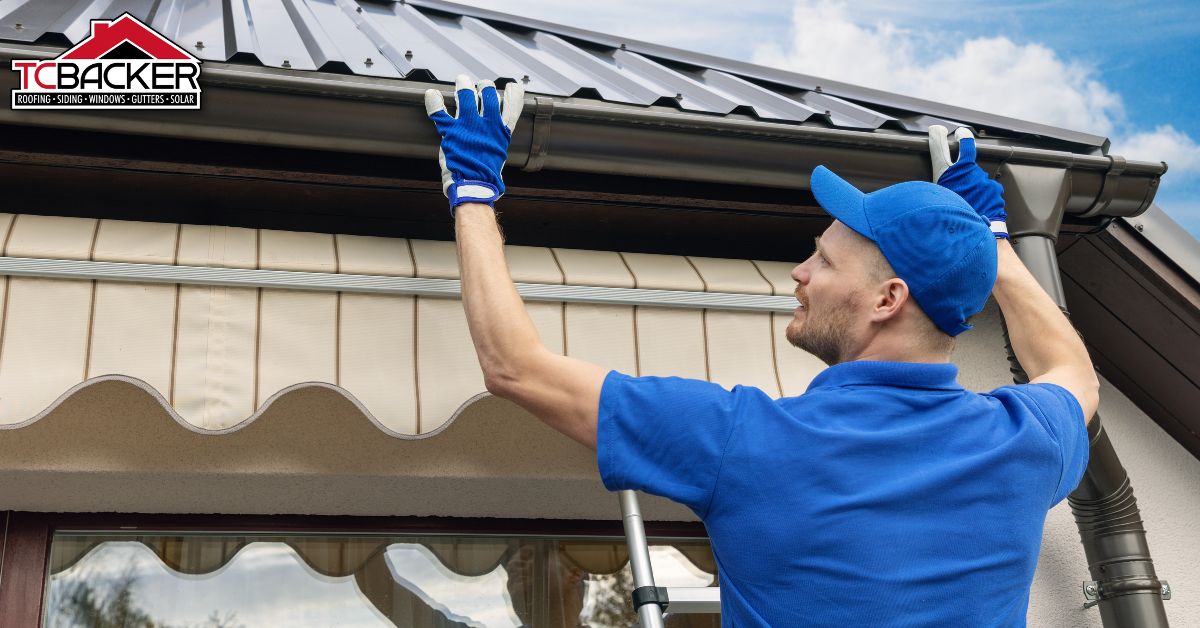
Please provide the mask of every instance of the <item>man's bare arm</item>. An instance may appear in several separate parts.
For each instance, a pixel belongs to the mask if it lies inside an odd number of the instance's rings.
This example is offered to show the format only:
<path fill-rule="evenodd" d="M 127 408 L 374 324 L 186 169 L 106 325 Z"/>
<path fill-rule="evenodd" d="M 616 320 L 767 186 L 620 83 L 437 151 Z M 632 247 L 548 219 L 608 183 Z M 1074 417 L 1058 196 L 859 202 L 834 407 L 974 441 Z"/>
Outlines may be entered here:
<path fill-rule="evenodd" d="M 608 370 L 594 364 L 552 353 L 544 347 L 511 278 L 503 251 L 503 241 L 493 209 L 485 204 L 466 203 L 457 207 L 455 220 L 457 247 L 463 298 L 469 328 L 489 392 L 517 403 L 552 427 L 592 449 L 596 448 L 597 417 L 601 387 Z"/>
<path fill-rule="evenodd" d="M 1007 239 L 997 239 L 998 273 L 993 293 L 1004 315 L 1013 349 L 1017 357 L 1032 383 L 1055 383 L 1070 391 L 1080 403 L 1086 420 L 1090 420 L 1097 410 L 1099 401 L 1099 384 L 1089 355 L 1083 342 L 1069 321 L 1020 260 Z"/>

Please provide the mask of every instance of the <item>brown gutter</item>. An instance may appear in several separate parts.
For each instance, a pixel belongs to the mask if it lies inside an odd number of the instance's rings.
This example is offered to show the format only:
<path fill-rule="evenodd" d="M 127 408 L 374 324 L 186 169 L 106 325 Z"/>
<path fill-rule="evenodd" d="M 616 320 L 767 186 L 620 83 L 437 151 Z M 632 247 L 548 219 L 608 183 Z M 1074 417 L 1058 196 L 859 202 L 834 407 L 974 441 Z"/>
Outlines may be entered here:
<path fill-rule="evenodd" d="M 807 190 L 809 171 L 824 163 L 863 188 L 872 189 L 900 181 L 927 178 L 929 166 L 925 136 L 888 132 L 861 132 L 807 125 L 765 122 L 742 116 L 716 116 L 684 113 L 664 107 L 643 107 L 572 98 L 562 99 L 530 95 L 512 144 L 510 163 L 531 171 L 554 170 Z M 450 92 L 447 86 L 337 74 L 207 62 L 201 67 L 202 103 L 200 111 L 1 110 L 0 123 L 88 130 L 432 159 L 438 138 L 424 114 L 423 93 L 430 86 Z M 979 144 L 980 165 L 994 174 L 1004 165 L 1028 165 L 1069 171 L 1065 210 L 1070 214 L 1094 216 L 1134 216 L 1148 208 L 1166 165 L 1000 144 Z M 53 58 L 60 49 L 0 43 L 0 65 L 14 58 Z M 17 73 L 0 73 L 0 90 L 15 87 Z"/>

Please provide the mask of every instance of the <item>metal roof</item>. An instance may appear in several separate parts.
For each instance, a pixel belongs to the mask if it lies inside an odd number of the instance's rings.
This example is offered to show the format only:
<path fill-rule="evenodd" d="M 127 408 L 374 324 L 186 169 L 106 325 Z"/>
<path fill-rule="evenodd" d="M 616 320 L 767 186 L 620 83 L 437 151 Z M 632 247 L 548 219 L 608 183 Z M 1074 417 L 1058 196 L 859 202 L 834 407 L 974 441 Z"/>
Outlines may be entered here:
<path fill-rule="evenodd" d="M 1039 145 L 1069 143 L 1073 152 L 1104 153 L 1109 145 L 1105 138 L 793 73 L 436 0 L 379 1 L 357 0 L 11 0 L 0 4 L 0 41 L 70 46 L 89 36 L 91 19 L 112 19 L 128 11 L 203 60 L 450 84 L 459 73 L 503 81 L 521 81 L 529 92 L 561 97 L 577 97 L 644 106 L 663 105 L 685 111 L 858 130 L 924 133 L 930 124 L 973 126 L 977 134 Z"/>

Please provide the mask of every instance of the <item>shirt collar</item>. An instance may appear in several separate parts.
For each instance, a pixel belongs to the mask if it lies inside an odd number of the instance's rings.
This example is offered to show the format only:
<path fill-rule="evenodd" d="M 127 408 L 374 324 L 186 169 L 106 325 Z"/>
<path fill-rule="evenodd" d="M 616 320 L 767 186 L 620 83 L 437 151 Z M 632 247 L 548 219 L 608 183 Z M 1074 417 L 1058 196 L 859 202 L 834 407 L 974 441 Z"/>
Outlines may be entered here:
<path fill-rule="evenodd" d="M 806 392 L 822 389 L 850 386 L 885 386 L 922 389 L 961 390 L 957 381 L 958 367 L 952 363 L 925 363 L 860 360 L 841 363 L 828 367 L 814 378 L 809 385 Z"/>

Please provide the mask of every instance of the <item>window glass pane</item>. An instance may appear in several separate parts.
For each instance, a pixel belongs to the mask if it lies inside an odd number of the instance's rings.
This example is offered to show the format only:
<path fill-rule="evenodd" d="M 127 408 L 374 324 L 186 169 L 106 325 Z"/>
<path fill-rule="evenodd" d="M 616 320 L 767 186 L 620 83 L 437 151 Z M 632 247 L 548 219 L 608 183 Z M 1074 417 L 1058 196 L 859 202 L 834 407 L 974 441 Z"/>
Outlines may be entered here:
<path fill-rule="evenodd" d="M 271 626 L 535 627 L 626 627 L 637 623 L 629 597 L 633 587 L 623 539 L 560 537 L 378 536 L 75 533 L 59 532 L 53 538 L 43 626 L 57 628 L 120 626 L 126 628 L 220 628 Z M 715 566 L 706 540 L 651 540 L 652 560 L 659 586 L 715 586 Z M 717 615 L 671 615 L 667 626 L 719 626 Z"/>

